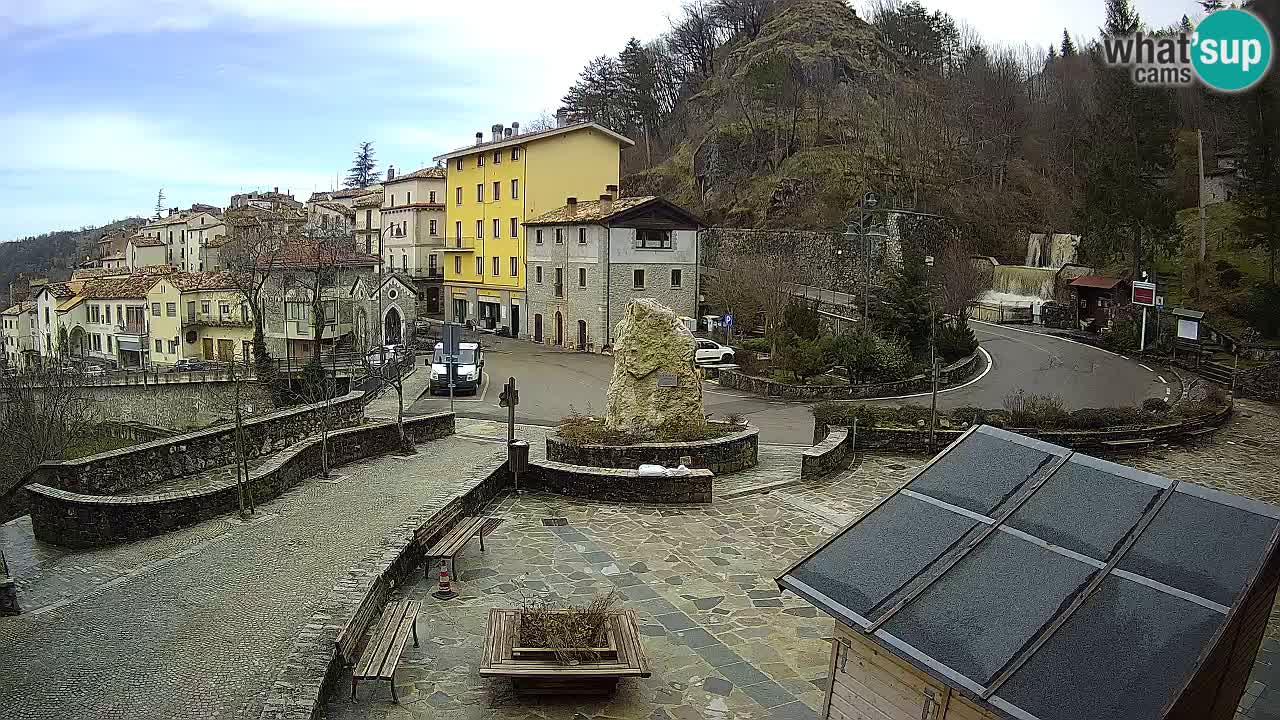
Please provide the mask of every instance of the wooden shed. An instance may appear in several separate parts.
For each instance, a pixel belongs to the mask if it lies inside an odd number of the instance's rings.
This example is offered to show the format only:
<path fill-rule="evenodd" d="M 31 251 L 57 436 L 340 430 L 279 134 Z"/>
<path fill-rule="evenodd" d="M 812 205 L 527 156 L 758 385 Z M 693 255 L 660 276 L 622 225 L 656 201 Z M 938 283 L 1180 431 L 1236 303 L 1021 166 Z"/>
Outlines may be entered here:
<path fill-rule="evenodd" d="M 1023 720 L 1232 720 L 1244 690 L 1276 596 L 1280 567 L 1277 545 L 1280 508 L 1115 464 L 985 425 L 970 430 L 925 466 L 911 481 L 785 572 L 777 581 L 835 618 L 830 690 L 821 717 L 839 720 L 976 720 L 984 717 Z"/>

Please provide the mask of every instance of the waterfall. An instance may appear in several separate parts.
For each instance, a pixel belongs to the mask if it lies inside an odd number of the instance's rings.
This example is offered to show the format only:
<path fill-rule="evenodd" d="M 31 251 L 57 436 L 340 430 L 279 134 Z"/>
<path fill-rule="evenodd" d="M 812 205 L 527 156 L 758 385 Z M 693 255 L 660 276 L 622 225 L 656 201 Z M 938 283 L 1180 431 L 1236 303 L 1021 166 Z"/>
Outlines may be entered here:
<path fill-rule="evenodd" d="M 1079 235 L 1074 235 L 1057 233 L 1050 235 L 1042 233 L 1030 233 L 1028 239 L 1024 266 L 1035 268 L 1060 268 L 1066 264 L 1075 263 L 1077 259 L 1077 247 L 1080 239 Z"/>
<path fill-rule="evenodd" d="M 993 267 L 993 279 L 991 292 L 1007 296 L 1016 296 L 1030 300 L 1050 300 L 1054 298 L 1056 270 L 1052 268 L 1000 265 Z"/>

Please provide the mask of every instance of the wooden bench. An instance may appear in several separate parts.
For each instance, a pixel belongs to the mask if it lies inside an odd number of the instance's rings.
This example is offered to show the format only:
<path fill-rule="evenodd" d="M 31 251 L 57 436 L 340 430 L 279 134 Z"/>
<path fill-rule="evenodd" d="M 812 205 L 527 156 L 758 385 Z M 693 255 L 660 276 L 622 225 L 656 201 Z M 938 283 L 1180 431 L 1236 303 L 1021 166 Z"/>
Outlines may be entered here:
<path fill-rule="evenodd" d="M 1153 444 L 1155 440 L 1144 438 L 1138 438 L 1136 439 L 1103 441 L 1102 445 L 1112 448 L 1120 449 L 1142 447 Z"/>
<path fill-rule="evenodd" d="M 374 581 L 354 614 L 343 627 L 336 640 L 336 652 L 342 659 L 344 667 L 351 666 L 361 647 L 361 643 L 369 627 L 385 604 L 389 591 L 389 586 L 383 577 L 379 576 Z"/>
<path fill-rule="evenodd" d="M 450 575 L 455 576 L 454 560 L 456 556 L 465 546 L 472 536 L 479 535 L 480 549 L 484 551 L 484 527 L 491 519 L 487 517 L 463 516 L 430 547 L 425 552 L 425 574 L 429 579 L 432 568 L 432 560 L 439 558 L 448 558 Z"/>
<path fill-rule="evenodd" d="M 393 677 L 408 636 L 412 633 L 415 647 L 419 645 L 416 629 L 416 618 L 421 606 L 420 601 L 395 601 L 387 605 L 375 631 L 370 637 L 363 652 L 352 671 L 352 700 L 356 697 L 358 681 L 383 680 L 390 682 L 393 700 L 398 703 Z"/>

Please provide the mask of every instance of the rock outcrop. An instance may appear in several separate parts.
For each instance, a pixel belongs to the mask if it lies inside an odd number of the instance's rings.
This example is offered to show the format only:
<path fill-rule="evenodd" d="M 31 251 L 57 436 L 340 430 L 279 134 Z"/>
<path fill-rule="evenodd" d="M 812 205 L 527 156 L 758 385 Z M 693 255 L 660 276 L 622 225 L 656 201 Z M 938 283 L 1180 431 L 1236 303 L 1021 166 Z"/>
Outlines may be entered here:
<path fill-rule="evenodd" d="M 607 396 L 606 428 L 644 434 L 661 427 L 705 421 L 700 374 L 695 365 L 695 341 L 693 335 L 679 320 L 675 312 L 655 300 L 639 299 L 630 303 L 620 324 L 614 348 L 614 368 Z"/>

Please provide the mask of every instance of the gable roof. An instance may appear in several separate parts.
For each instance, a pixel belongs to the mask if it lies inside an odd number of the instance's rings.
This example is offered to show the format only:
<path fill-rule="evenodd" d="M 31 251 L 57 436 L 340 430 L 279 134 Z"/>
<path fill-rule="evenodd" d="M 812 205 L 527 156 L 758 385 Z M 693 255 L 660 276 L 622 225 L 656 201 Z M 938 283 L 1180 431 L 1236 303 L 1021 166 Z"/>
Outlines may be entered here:
<path fill-rule="evenodd" d="M 34 301 L 23 301 L 0 312 L 0 315 L 8 315 L 15 316 L 20 315 L 25 312 L 30 312 L 35 306 Z"/>
<path fill-rule="evenodd" d="M 318 262 L 333 263 L 344 266 L 353 266 L 380 265 L 383 260 L 379 257 L 358 252 L 351 248 L 344 247 L 338 248 L 331 252 L 327 250 L 322 251 L 313 243 L 296 240 L 285 245 L 274 259 L 273 265 L 280 268 L 289 267 L 315 267 Z"/>
<path fill-rule="evenodd" d="M 384 185 L 389 185 L 401 182 L 422 179 L 446 179 L 447 169 L 440 167 L 429 167 L 420 169 L 416 171 L 397 176 L 393 179 L 384 181 Z"/>
<path fill-rule="evenodd" d="M 606 204 L 599 200 L 579 201 L 571 213 L 567 204 L 523 223 L 527 225 L 581 224 L 602 224 L 638 214 L 645 210 L 659 208 L 675 214 L 693 226 L 700 226 L 704 223 L 688 211 L 660 196 L 619 197 Z"/>
<path fill-rule="evenodd" d="M 83 297 L 90 299 L 145 299 L 150 288 L 164 276 L 156 274 L 139 273 L 123 277 L 111 278 L 101 278 L 87 282 L 82 293 Z"/>
<path fill-rule="evenodd" d="M 204 272 L 188 272 L 176 273 L 169 278 L 173 285 L 181 291 L 214 290 L 227 290 L 236 288 L 233 275 L 229 272 L 202 271 Z"/>
<path fill-rule="evenodd" d="M 973 428 L 930 462 L 912 480 L 785 572 L 777 581 L 896 657 L 971 695 L 996 714 L 1032 720 L 1071 720 L 1102 717 L 1147 720 L 1164 717 L 1224 634 L 1246 601 L 1273 604 L 1275 590 L 1262 575 L 1264 566 L 1274 571 L 1280 508 L 1147 473 L 985 425 Z"/>
<path fill-rule="evenodd" d="M 406 276 L 393 272 L 385 275 L 383 282 L 378 285 L 370 294 L 371 296 L 382 291 L 385 286 L 393 281 L 399 284 L 413 296 L 417 297 L 418 293 L 415 289 L 410 279 Z"/>
<path fill-rule="evenodd" d="M 531 132 L 460 148 L 432 158 L 436 161 L 447 160 L 456 157 L 469 155 L 477 152 L 498 149 L 523 144 L 582 130 L 590 129 L 599 131 L 614 139 L 625 147 L 635 146 L 634 141 L 616 132 L 594 122 L 584 122 L 535 132 Z"/>
<path fill-rule="evenodd" d="M 137 236 L 129 240 L 128 242 L 136 247 L 162 247 L 166 245 L 165 242 L 156 238 L 149 238 L 145 236 Z"/>

